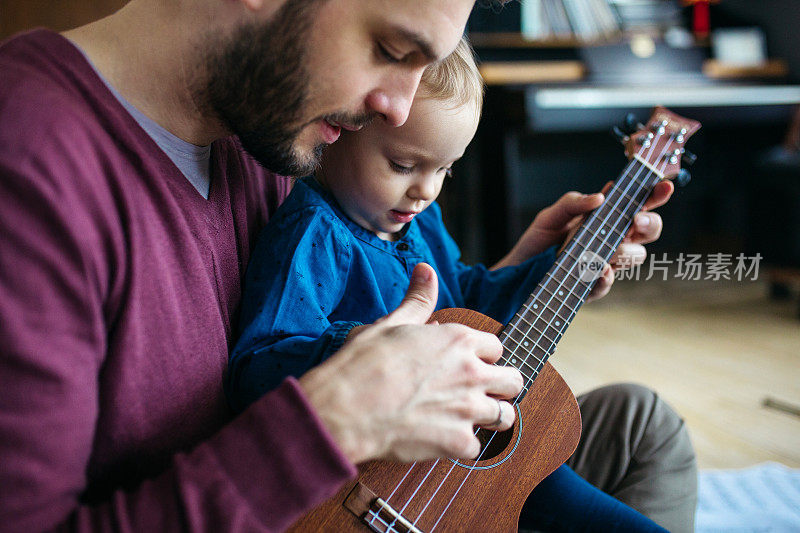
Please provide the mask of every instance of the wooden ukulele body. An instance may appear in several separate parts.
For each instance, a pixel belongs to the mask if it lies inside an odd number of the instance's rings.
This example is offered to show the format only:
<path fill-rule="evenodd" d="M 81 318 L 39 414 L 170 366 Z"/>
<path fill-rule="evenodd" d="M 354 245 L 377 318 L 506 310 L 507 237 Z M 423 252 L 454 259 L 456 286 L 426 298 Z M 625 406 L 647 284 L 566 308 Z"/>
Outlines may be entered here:
<path fill-rule="evenodd" d="M 516 532 L 521 508 L 529 494 L 538 483 L 569 458 L 577 446 L 581 429 L 581 421 L 577 403 L 569 387 L 550 364 L 546 364 L 526 395 L 517 406 L 517 421 L 511 430 L 500 433 L 481 430 L 481 441 L 489 441 L 481 460 L 454 460 L 446 459 L 408 464 L 374 461 L 360 465 L 358 480 L 349 483 L 334 497 L 300 519 L 290 530 L 296 532 L 325 531 L 414 531 L 409 525 L 420 531 L 471 531 Z M 431 319 L 443 323 L 461 323 L 482 331 L 498 334 L 504 326 L 485 315 L 465 309 L 444 309 L 435 313 Z M 375 498 L 381 498 L 409 523 L 405 525 L 386 511 L 368 525 L 371 510 L 381 509 Z M 387 529 L 386 523 L 393 523 L 392 529 Z"/>

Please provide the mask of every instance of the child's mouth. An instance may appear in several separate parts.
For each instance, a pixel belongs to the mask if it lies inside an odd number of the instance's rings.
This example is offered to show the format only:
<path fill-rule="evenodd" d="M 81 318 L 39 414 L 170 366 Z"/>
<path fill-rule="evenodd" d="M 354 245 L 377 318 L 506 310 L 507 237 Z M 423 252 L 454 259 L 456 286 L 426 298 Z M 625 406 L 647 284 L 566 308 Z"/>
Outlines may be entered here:
<path fill-rule="evenodd" d="M 410 212 L 395 210 L 390 211 L 391 216 L 396 222 L 401 223 L 408 223 L 416 216 L 417 212 Z"/>

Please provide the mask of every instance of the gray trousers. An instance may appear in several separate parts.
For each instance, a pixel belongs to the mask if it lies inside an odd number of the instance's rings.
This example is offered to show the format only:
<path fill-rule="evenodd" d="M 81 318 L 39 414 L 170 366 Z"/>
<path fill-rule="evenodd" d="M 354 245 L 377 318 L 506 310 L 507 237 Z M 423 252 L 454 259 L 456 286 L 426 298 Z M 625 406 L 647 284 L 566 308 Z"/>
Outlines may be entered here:
<path fill-rule="evenodd" d="M 582 435 L 577 450 L 566 463 L 587 481 L 647 516 L 673 533 L 691 532 L 694 528 L 694 518 L 697 496 L 697 469 L 694 451 L 684 423 L 680 416 L 651 390 L 638 385 L 620 384 L 600 388 L 578 397 L 582 420 Z"/>

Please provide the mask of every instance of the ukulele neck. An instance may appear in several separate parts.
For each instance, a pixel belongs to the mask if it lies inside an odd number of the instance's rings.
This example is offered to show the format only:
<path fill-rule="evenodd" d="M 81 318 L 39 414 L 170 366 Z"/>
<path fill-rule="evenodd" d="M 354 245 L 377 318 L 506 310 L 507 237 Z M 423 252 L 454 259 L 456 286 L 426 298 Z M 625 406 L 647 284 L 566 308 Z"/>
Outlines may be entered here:
<path fill-rule="evenodd" d="M 519 398 L 525 394 L 556 347 L 566 329 L 583 303 L 619 244 L 630 227 L 634 216 L 642 207 L 656 184 L 661 178 L 661 174 L 644 160 L 633 158 L 606 196 L 604 203 L 588 216 L 575 235 L 566 245 L 546 275 L 525 303 L 503 330 L 499 337 L 504 347 L 503 363 L 517 368 L 523 375 L 525 386 Z"/>

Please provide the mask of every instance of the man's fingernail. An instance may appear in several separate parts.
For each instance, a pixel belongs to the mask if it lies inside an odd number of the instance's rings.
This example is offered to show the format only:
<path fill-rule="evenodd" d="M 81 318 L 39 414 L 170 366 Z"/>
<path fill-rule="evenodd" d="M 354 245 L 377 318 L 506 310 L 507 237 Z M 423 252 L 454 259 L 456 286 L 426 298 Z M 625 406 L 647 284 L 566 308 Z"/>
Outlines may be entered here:
<path fill-rule="evenodd" d="M 640 226 L 645 227 L 649 226 L 651 221 L 649 216 L 645 215 L 645 216 L 640 217 L 639 224 Z"/>

